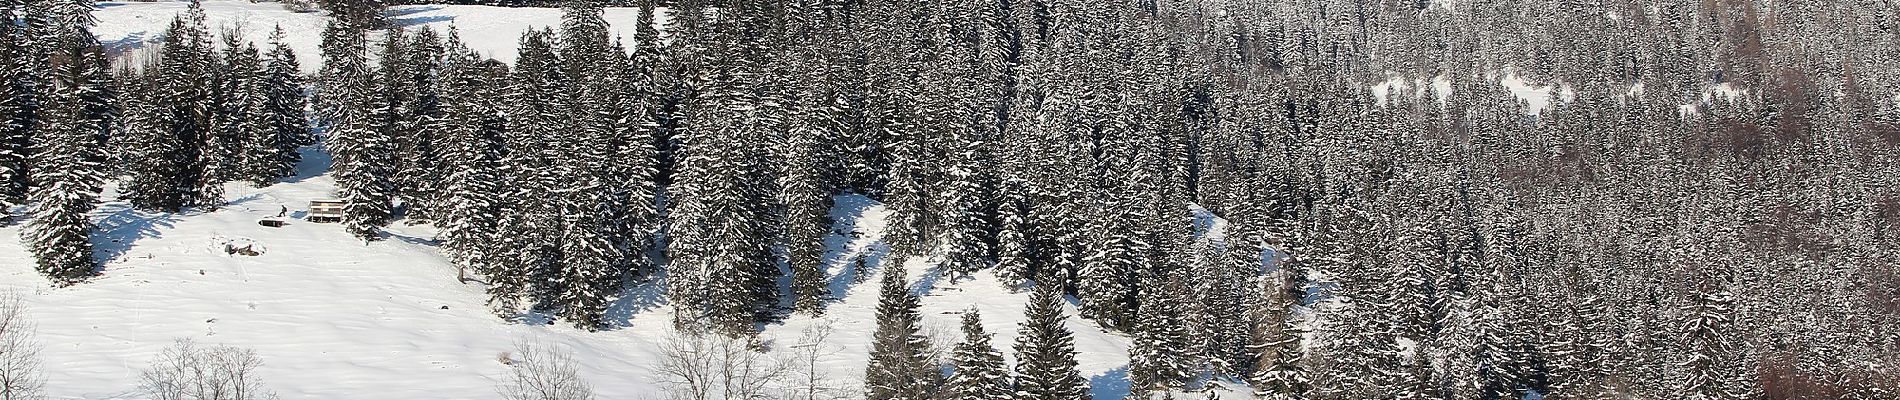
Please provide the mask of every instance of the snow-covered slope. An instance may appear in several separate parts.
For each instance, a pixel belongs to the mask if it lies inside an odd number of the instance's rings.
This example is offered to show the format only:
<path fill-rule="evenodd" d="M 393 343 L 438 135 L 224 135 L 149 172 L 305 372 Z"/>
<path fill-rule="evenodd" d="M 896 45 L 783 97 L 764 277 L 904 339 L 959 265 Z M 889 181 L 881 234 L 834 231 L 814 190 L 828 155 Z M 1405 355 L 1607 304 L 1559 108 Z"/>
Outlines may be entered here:
<path fill-rule="evenodd" d="M 520 36 L 526 30 L 559 26 L 560 10 L 551 8 L 511 8 L 463 5 L 410 5 L 390 8 L 387 14 L 394 25 L 406 29 L 428 28 L 446 33 L 451 26 L 456 27 L 464 41 L 476 52 L 510 64 L 514 61 Z M 279 3 L 253 3 L 246 1 L 210 0 L 203 2 L 207 25 L 214 33 L 237 28 L 248 39 L 262 46 L 276 27 L 281 26 L 287 33 L 285 41 L 298 55 L 302 68 L 307 72 L 316 72 L 320 66 L 319 42 L 327 19 L 322 12 L 296 13 L 288 11 Z M 93 31 L 113 54 L 138 55 L 138 50 L 158 43 L 173 17 L 187 8 L 187 3 L 175 1 L 158 2 L 100 2 L 100 8 L 95 14 L 99 22 Z M 607 8 L 604 13 L 616 36 L 632 37 L 640 14 L 638 8 Z"/>
<path fill-rule="evenodd" d="M 364 399 L 452 399 L 493 398 L 494 388 L 508 370 L 496 359 L 521 340 L 551 343 L 578 354 L 583 376 L 608 398 L 643 398 L 661 389 L 654 372 L 658 346 L 670 326 L 670 311 L 651 286 L 634 288 L 614 306 L 620 329 L 590 333 L 559 325 L 525 325 L 504 322 L 487 311 L 480 283 L 458 284 L 455 268 L 436 252 L 430 226 L 392 225 L 392 239 L 364 244 L 334 225 L 291 220 L 288 226 L 273 229 L 256 223 L 288 206 L 296 218 L 308 200 L 329 197 L 333 186 L 322 153 L 308 152 L 302 175 L 262 190 L 234 183 L 226 187 L 229 206 L 215 212 L 176 214 L 139 212 L 118 201 L 109 201 L 96 211 L 98 254 L 106 261 L 102 276 L 74 287 L 52 288 L 33 271 L 32 260 L 18 240 L 0 240 L 0 289 L 22 293 L 45 347 L 51 393 L 55 398 L 136 399 L 138 374 L 162 348 L 178 338 L 253 348 L 264 358 L 263 377 L 283 398 Z M 834 214 L 838 221 L 828 258 L 842 264 L 867 251 L 872 264 L 864 280 L 854 279 L 852 269 L 834 266 L 833 291 L 839 298 L 822 318 L 797 317 L 766 328 L 763 338 L 781 344 L 796 343 L 805 327 L 827 322 L 838 332 L 822 345 L 837 352 L 819 362 L 826 375 L 846 382 L 857 379 L 868 356 L 884 248 L 880 240 L 888 213 L 880 204 L 859 196 L 841 196 Z M 954 344 L 958 313 L 974 305 L 1001 347 L 1013 343 L 1027 293 L 1011 293 L 990 276 L 955 283 L 926 279 L 927 261 L 911 257 L 906 268 L 922 293 L 925 324 L 937 328 L 942 346 Z M 1099 398 L 1118 398 L 1125 392 L 1126 338 L 1104 333 L 1070 313 L 1083 375 L 1090 376 Z M 258 257 L 226 254 L 227 243 L 263 251 Z M 20 227 L 0 227 L 0 238 L 18 238 Z"/>
<path fill-rule="evenodd" d="M 480 283 L 458 284 L 454 267 L 436 253 L 430 227 L 394 225 L 392 239 L 366 244 L 351 237 L 337 225 L 293 221 L 284 228 L 269 228 L 255 223 L 288 205 L 294 218 L 309 199 L 328 197 L 334 182 L 323 174 L 323 155 L 312 152 L 299 177 L 261 190 L 233 183 L 226 188 L 230 206 L 214 212 L 171 215 L 130 210 L 124 202 L 109 201 L 94 214 L 100 225 L 98 252 L 106 261 L 102 276 L 73 287 L 52 288 L 33 271 L 31 259 L 18 240 L 0 240 L 0 289 L 22 292 L 38 328 L 54 398 L 143 398 L 136 392 L 138 374 L 162 348 L 179 337 L 252 348 L 264 358 L 263 377 L 283 398 L 366 399 L 461 399 L 494 397 L 494 385 L 508 372 L 497 356 L 524 340 L 551 343 L 578 354 L 583 376 L 608 398 L 644 398 L 660 389 L 653 371 L 658 345 L 670 325 L 670 309 L 647 287 L 633 289 L 614 306 L 619 329 L 590 333 L 559 325 L 525 325 L 505 322 L 487 312 Z M 827 320 L 838 332 L 823 345 L 838 353 L 819 362 L 827 376 L 848 381 L 860 376 L 869 349 L 880 269 L 873 261 L 869 276 L 855 284 L 849 268 L 834 268 L 833 288 L 840 298 L 820 320 L 802 316 L 766 328 L 763 338 L 781 344 L 795 343 L 805 327 Z M 956 341 L 957 312 L 976 306 L 1001 347 L 1013 342 L 1027 294 L 1010 292 L 988 276 L 955 283 L 927 280 L 919 284 L 926 326 L 938 327 L 945 347 Z M 874 262 L 882 258 L 881 233 L 888 214 L 882 206 L 860 196 L 843 196 L 837 203 L 838 233 L 829 239 L 833 260 L 849 260 L 866 251 Z M 1103 399 L 1125 394 L 1126 338 L 1101 333 L 1091 323 L 1072 317 L 1082 369 Z M 919 257 L 907 261 L 913 281 L 923 280 L 927 264 Z M 227 255 L 226 244 L 253 245 L 259 256 Z M 18 225 L 0 229 L 0 237 L 17 238 Z"/>

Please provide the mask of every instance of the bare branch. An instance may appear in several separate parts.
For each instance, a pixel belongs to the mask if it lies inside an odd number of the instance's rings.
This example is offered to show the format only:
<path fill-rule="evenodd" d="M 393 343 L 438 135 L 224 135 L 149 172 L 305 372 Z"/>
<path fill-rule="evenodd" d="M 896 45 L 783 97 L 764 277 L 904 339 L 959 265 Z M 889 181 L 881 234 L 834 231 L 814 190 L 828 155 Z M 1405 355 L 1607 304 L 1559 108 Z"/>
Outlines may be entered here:
<path fill-rule="evenodd" d="M 570 354 L 548 345 L 531 342 L 519 342 L 513 355 L 504 356 L 502 360 L 513 368 L 511 380 L 497 389 L 503 398 L 510 400 L 591 400 L 595 396 L 590 386 L 579 377 L 577 362 Z"/>
<path fill-rule="evenodd" d="M 35 339 L 35 326 L 26 318 L 24 302 L 17 292 L 0 292 L 0 400 L 26 400 L 43 398 L 44 379 L 43 368 L 38 359 L 38 352 L 41 346 Z"/>

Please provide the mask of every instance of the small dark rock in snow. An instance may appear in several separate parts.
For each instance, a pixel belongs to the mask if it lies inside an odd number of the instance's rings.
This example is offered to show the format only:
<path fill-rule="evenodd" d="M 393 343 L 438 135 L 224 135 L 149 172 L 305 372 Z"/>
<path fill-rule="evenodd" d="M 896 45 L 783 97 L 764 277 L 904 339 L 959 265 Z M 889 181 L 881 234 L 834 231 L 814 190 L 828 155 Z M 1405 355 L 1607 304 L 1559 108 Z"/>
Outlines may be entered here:
<path fill-rule="evenodd" d="M 449 306 L 444 305 L 439 307 L 441 308 L 439 309 L 444 310 L 448 310 L 449 308 Z"/>

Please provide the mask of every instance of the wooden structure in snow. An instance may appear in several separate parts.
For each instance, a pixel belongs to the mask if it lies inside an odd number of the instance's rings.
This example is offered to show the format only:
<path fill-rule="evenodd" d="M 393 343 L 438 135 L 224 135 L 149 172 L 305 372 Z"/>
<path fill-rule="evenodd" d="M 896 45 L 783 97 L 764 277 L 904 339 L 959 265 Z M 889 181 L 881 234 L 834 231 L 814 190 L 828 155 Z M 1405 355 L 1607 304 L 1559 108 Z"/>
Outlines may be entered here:
<path fill-rule="evenodd" d="M 345 202 L 341 200 L 311 200 L 308 212 L 304 219 L 311 222 L 323 223 L 328 222 L 341 222 L 344 215 Z"/>

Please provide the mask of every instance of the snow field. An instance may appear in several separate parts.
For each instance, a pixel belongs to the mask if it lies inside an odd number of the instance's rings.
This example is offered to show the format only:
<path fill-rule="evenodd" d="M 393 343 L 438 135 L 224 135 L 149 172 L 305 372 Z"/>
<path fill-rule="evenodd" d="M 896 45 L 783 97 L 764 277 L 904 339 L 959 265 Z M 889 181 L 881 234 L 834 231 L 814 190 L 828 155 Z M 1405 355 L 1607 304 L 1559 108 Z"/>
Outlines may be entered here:
<path fill-rule="evenodd" d="M 563 324 L 533 325 L 505 322 L 488 312 L 480 283 L 458 284 L 455 267 L 435 250 L 431 226 L 392 224 L 390 239 L 366 244 L 348 235 L 339 225 L 309 223 L 291 217 L 289 226 L 274 229 L 256 224 L 287 206 L 297 218 L 309 200 L 329 197 L 335 182 L 320 173 L 326 161 L 320 153 L 307 152 L 302 175 L 261 190 L 237 183 L 226 186 L 228 207 L 207 213 L 164 214 L 135 211 L 122 201 L 107 201 L 93 214 L 100 227 L 95 239 L 104 274 L 78 286 L 52 289 L 33 269 L 33 261 L 18 240 L 0 240 L 0 289 L 22 293 L 44 348 L 49 394 L 58 399 L 141 399 L 137 376 L 163 348 L 179 337 L 255 349 L 266 363 L 259 371 L 269 386 L 285 399 L 488 399 L 509 370 L 497 360 L 521 341 L 545 342 L 575 354 L 583 377 L 605 398 L 660 398 L 663 389 L 654 371 L 661 341 L 670 332 L 672 310 L 657 298 L 659 281 L 634 288 L 612 306 L 620 329 L 588 333 Z M 874 261 L 883 257 L 880 239 L 889 214 L 882 206 L 860 196 L 841 196 L 833 215 L 842 222 L 829 239 L 835 301 L 821 318 L 798 316 L 766 327 L 760 337 L 778 351 L 797 345 L 805 327 L 828 322 L 836 331 L 827 342 L 818 368 L 835 382 L 854 388 L 868 359 L 881 269 L 873 262 L 868 276 L 856 284 L 842 263 L 866 252 Z M 923 295 L 921 312 L 937 346 L 947 349 L 960 339 L 955 328 L 961 312 L 974 305 L 1007 358 L 1028 293 L 1012 293 L 987 274 L 956 283 L 929 279 L 927 258 L 913 257 L 904 262 L 916 289 Z M 1089 378 L 1098 398 L 1120 398 L 1126 391 L 1127 337 L 1104 333 L 1071 310 L 1069 326 L 1074 332 L 1081 372 Z M 226 254 L 227 243 L 252 244 L 263 253 L 255 257 Z M 18 237 L 20 226 L 0 227 L 0 237 Z"/>
<path fill-rule="evenodd" d="M 514 63 L 521 35 L 528 30 L 560 26 L 561 12 L 554 8 L 512 8 L 465 5 L 409 5 L 391 7 L 386 14 L 394 26 L 409 30 L 424 28 L 447 34 L 451 26 L 457 29 L 462 40 L 479 54 L 507 63 Z M 279 3 L 255 3 L 231 0 L 203 1 L 207 27 L 216 35 L 233 28 L 242 31 L 244 38 L 264 47 L 275 27 L 281 26 L 286 32 L 285 42 L 295 51 L 304 72 L 313 74 L 321 67 L 320 34 L 328 21 L 323 12 L 296 13 L 287 10 Z M 102 2 L 95 14 L 99 24 L 92 30 L 112 54 L 136 56 L 140 49 L 156 46 L 173 17 L 187 9 L 187 3 L 176 1 L 158 2 Z M 611 25 L 613 35 L 629 38 L 635 34 L 639 13 L 637 8 L 616 7 L 604 9 L 604 16 Z M 381 35 L 372 35 L 371 40 L 380 40 Z M 658 23 L 666 21 L 662 12 Z"/>

